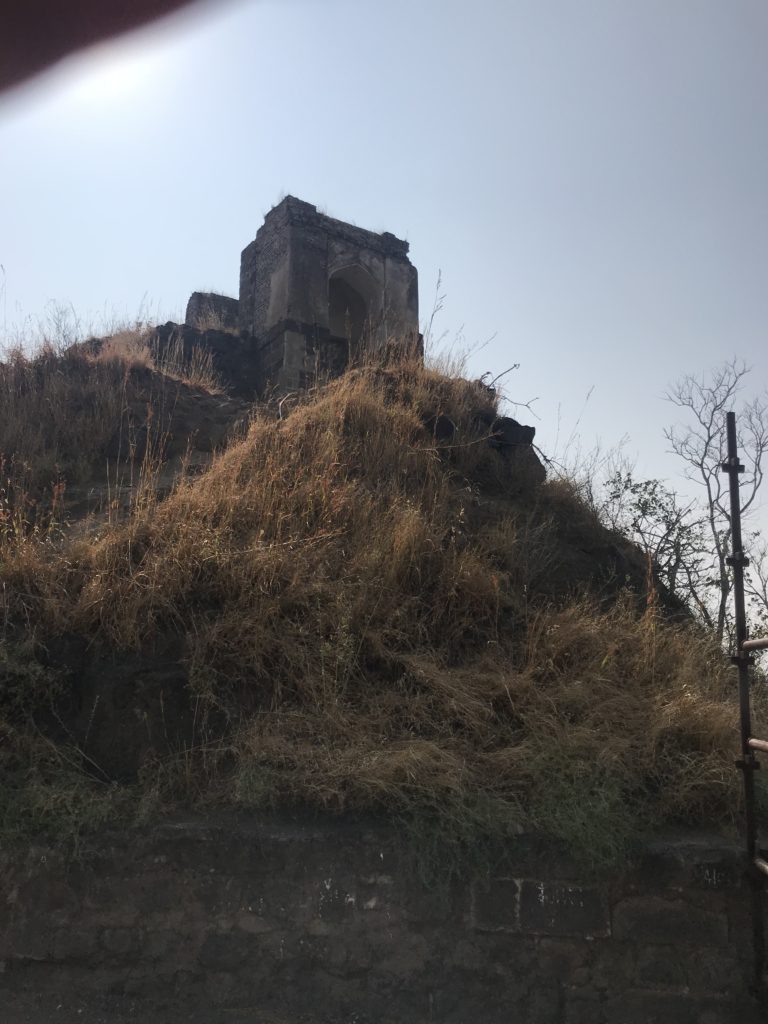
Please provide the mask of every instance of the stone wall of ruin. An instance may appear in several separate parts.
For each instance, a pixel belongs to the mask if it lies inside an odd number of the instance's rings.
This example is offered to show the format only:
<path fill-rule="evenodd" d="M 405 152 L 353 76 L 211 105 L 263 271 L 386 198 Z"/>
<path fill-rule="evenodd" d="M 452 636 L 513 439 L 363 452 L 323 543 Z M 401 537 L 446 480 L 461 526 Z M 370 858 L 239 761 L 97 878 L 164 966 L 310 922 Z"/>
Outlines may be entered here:
<path fill-rule="evenodd" d="M 412 851 L 391 828 L 372 823 L 241 817 L 216 823 L 177 822 L 139 834 L 111 836 L 69 863 L 53 851 L 37 848 L 1 858 L 0 985 L 11 991 L 109 993 L 235 1013 L 244 1006 L 291 1020 L 316 1012 L 322 1020 L 466 1024 L 687 1024 L 754 1024 L 763 1018 L 751 993 L 750 901 L 738 851 L 723 841 L 692 837 L 648 846 L 630 870 L 594 875 L 573 859 L 566 848 L 525 836 L 516 840 L 503 867 L 482 878 L 421 882 Z"/>

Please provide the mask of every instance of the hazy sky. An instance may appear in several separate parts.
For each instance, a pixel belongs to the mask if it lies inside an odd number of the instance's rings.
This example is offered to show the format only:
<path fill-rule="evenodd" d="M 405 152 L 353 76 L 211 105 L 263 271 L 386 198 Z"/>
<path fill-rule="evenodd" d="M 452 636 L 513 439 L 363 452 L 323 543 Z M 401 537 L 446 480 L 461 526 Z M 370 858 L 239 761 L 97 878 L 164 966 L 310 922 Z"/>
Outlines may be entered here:
<path fill-rule="evenodd" d="M 468 347 L 492 339 L 471 357 L 471 371 L 498 373 L 517 361 L 521 369 L 507 378 L 512 398 L 537 401 L 537 440 L 549 453 L 578 426 L 585 449 L 598 437 L 609 447 L 625 434 L 644 474 L 671 475 L 661 429 L 676 413 L 660 399 L 668 382 L 684 373 L 703 371 L 736 354 L 752 365 L 756 390 L 768 383 L 768 10 L 765 0 L 373 0 L 245 0 L 214 4 L 76 60 L 0 100 L 0 320 L 8 331 L 43 317 L 50 302 L 71 304 L 85 322 L 146 311 L 159 319 L 180 318 L 191 290 L 211 289 L 237 295 L 240 250 L 253 238 L 266 210 L 290 192 L 342 219 L 407 238 L 419 272 L 422 319 L 430 314 L 439 269 L 446 299 L 437 327 L 451 339 L 461 330 Z"/>

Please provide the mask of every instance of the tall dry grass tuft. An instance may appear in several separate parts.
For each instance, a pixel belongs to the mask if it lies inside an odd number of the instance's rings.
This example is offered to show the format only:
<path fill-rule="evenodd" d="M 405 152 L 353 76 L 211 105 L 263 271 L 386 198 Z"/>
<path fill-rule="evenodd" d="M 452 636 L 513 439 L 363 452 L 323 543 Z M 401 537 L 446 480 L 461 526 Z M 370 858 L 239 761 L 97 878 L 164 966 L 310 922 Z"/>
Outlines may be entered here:
<path fill-rule="evenodd" d="M 173 333 L 168 344 L 161 347 L 154 338 L 149 340 L 148 347 L 153 367 L 162 375 L 212 394 L 222 394 L 225 390 L 220 377 L 216 370 L 211 351 L 198 344 L 192 346 L 188 353 L 185 348 L 182 331 L 178 330 Z"/>
<path fill-rule="evenodd" d="M 506 457 L 487 444 L 487 414 L 494 413 L 495 396 L 480 384 L 444 376 L 394 352 L 384 365 L 362 364 L 308 396 L 278 422 L 264 413 L 197 478 L 180 480 L 168 498 L 138 506 L 95 538 L 8 552 L 0 571 L 7 635 L 22 626 L 41 642 L 58 635 L 83 637 L 93 650 L 149 652 L 172 637 L 181 648 L 194 700 L 212 721 L 203 751 L 187 751 L 178 772 L 167 761 L 139 774 L 144 799 L 162 802 L 163 794 L 252 805 L 295 802 L 333 808 L 386 809 L 421 834 L 459 837 L 470 848 L 478 837 L 507 837 L 532 826 L 561 837 L 597 863 L 619 857 L 638 833 L 672 821 L 727 826 L 739 808 L 738 780 L 732 766 L 736 717 L 729 672 L 713 640 L 689 625 L 669 624 L 660 608 L 601 575 L 601 556 L 619 543 L 563 483 L 538 485 L 524 457 Z M 451 442 L 439 443 L 428 425 L 444 415 L 457 427 Z M 641 588 L 646 568 L 636 555 Z"/>
<path fill-rule="evenodd" d="M 84 350 L 71 350 L 61 353 L 45 345 L 31 357 L 18 349 L 12 350 L 0 364 L 0 455 L 5 459 L 6 469 L 13 465 L 17 475 L 26 477 L 33 489 L 47 486 L 65 471 L 72 477 L 82 475 L 94 451 L 110 437 L 121 418 L 126 367 L 114 361 L 93 361 Z"/>
<path fill-rule="evenodd" d="M 7 518 L 10 513 L 17 521 L 49 515 L 66 488 L 100 479 L 108 461 L 135 462 L 128 470 L 137 477 L 147 469 L 145 451 L 149 444 L 155 462 L 162 459 L 162 439 L 174 414 L 179 385 L 218 396 L 224 390 L 209 353 L 196 346 L 186 353 L 179 337 L 160 350 L 150 330 L 141 326 L 118 331 L 107 337 L 60 347 L 44 340 L 31 353 L 17 347 L 6 352 L 0 364 L 0 494 Z M 109 472 L 123 480 L 126 469 L 112 465 Z"/>
<path fill-rule="evenodd" d="M 150 344 L 151 334 L 149 330 L 126 329 L 117 332 L 103 339 L 88 352 L 88 357 L 95 363 L 102 363 L 114 365 L 124 373 L 139 369 L 152 369 L 155 365 Z"/>

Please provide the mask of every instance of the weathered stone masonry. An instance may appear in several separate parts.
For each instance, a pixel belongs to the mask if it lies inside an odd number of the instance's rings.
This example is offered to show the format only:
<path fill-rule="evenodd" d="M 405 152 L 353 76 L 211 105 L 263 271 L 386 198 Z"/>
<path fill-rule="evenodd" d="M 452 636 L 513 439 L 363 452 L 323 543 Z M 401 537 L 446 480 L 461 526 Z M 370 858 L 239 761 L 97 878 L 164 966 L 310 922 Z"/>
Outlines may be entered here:
<path fill-rule="evenodd" d="M 185 316 L 185 324 L 204 330 L 211 328 L 229 330 L 239 328 L 239 304 L 237 300 L 214 293 L 193 292 L 188 301 Z"/>
<path fill-rule="evenodd" d="M 6 855 L 0 862 L 3 885 L 0 926 L 1 989 L 8 991 L 118 993 L 221 1011 L 250 1007 L 288 1019 L 308 1011 L 330 1021 L 469 1024 L 754 1024 L 763 1019 L 748 991 L 751 963 L 749 904 L 738 851 L 722 841 L 684 840 L 649 846 L 638 866 L 622 874 L 590 879 L 563 850 L 529 837 L 519 837 L 505 870 L 486 882 L 462 882 L 440 892 L 419 884 L 393 832 L 382 826 L 326 821 L 240 820 L 214 825 L 188 823 L 165 826 L 139 836 L 115 836 L 83 864 L 66 866 L 50 851 L 34 849 L 25 858 Z"/>
<path fill-rule="evenodd" d="M 378 234 L 321 214 L 313 205 L 289 196 L 269 212 L 255 238 L 242 252 L 239 300 L 195 292 L 187 307 L 186 326 L 199 328 L 214 311 L 229 325 L 236 318 L 242 337 L 250 339 L 263 381 L 283 391 L 304 387 L 319 374 L 340 373 L 363 338 L 374 346 L 386 342 L 390 337 L 418 339 L 418 285 L 416 269 L 408 258 L 408 243 L 387 232 Z"/>

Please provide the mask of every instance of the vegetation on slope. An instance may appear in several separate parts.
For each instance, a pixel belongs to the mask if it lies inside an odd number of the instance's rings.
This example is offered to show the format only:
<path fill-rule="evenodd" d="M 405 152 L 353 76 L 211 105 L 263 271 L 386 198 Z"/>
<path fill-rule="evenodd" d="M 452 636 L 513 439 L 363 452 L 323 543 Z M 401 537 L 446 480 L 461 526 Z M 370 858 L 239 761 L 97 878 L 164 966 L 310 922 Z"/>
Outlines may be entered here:
<path fill-rule="evenodd" d="M 733 767 L 736 717 L 732 676 L 715 642 L 689 621 L 670 621 L 636 548 L 603 527 L 566 482 L 541 480 L 529 449 L 503 453 L 487 442 L 497 397 L 480 383 L 444 376 L 405 357 L 383 366 L 361 366 L 310 393 L 280 420 L 262 408 L 201 475 L 183 476 L 164 500 L 145 490 L 126 517 L 91 520 L 88 530 L 6 531 L 0 540 L 0 597 L 3 620 L 0 711 L 0 807 L 6 833 L 30 827 L 63 829 L 122 815 L 152 816 L 179 804 L 314 807 L 386 811 L 423 834 L 470 846 L 533 827 L 562 838 L 597 862 L 619 856 L 637 834 L 672 822 L 726 826 L 738 811 L 739 781 Z M 437 442 L 432 426 L 443 415 L 458 428 L 450 441 Z"/>

